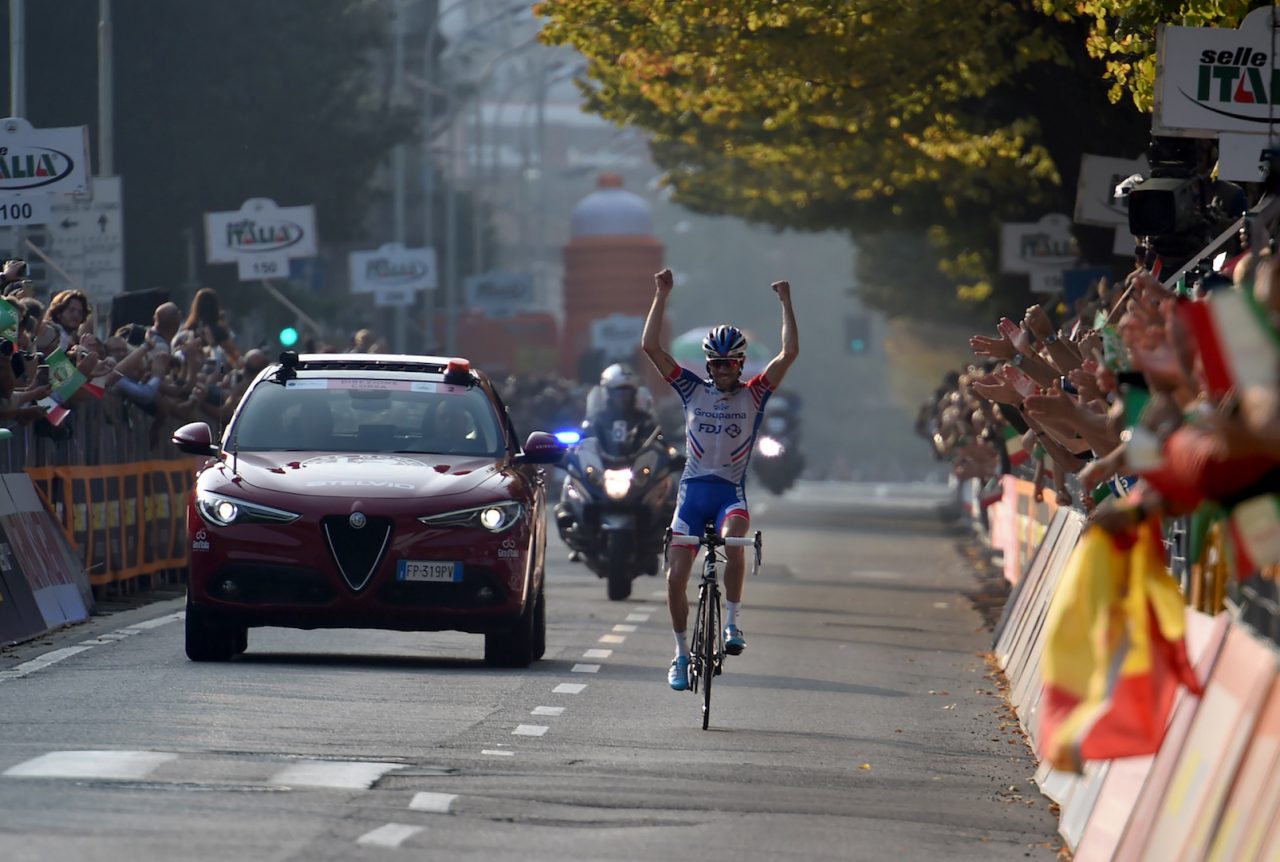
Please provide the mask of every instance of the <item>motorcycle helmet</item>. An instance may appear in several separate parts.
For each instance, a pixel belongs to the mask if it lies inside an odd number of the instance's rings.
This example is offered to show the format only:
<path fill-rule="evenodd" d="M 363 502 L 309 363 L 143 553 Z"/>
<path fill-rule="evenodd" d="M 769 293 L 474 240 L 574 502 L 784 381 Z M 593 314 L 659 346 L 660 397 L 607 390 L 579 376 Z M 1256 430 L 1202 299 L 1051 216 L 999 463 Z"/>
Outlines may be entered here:
<path fill-rule="evenodd" d="M 703 340 L 703 347 L 705 355 L 708 360 L 719 359 L 734 359 L 741 362 L 745 361 L 747 354 L 747 342 L 743 333 L 734 326 L 722 324 L 711 329 Z"/>
<path fill-rule="evenodd" d="M 637 389 L 638 381 L 635 374 L 627 365 L 616 363 L 605 368 L 601 375 L 600 382 L 601 387 L 607 390 L 612 390 L 620 388 L 626 388 Z"/>

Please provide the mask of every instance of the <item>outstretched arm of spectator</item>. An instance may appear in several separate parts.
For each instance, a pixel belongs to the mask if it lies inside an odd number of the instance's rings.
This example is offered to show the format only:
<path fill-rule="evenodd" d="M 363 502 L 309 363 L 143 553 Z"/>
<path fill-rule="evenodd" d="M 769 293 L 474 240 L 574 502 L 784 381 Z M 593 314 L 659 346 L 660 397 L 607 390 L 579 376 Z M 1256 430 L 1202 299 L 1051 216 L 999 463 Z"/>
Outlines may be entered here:
<path fill-rule="evenodd" d="M 1024 317 L 1024 328 L 1043 346 L 1055 365 L 1063 374 L 1080 367 L 1082 360 L 1078 350 L 1069 340 L 1059 337 L 1043 308 L 1039 304 L 1028 307 Z"/>

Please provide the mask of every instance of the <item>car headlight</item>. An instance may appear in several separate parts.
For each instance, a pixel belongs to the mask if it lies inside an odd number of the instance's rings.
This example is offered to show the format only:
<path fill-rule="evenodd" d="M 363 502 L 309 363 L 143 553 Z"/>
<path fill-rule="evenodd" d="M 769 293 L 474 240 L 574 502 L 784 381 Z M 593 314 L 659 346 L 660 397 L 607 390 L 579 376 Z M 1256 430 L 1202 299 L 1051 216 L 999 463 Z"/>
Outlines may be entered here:
<path fill-rule="evenodd" d="M 421 523 L 431 526 L 452 526 L 480 528 L 496 533 L 505 531 L 518 521 L 522 512 L 521 503 L 514 501 L 505 501 L 499 503 L 425 516 L 418 519 Z"/>
<path fill-rule="evenodd" d="M 300 518 L 299 514 L 207 491 L 198 490 L 196 496 L 197 510 L 208 523 L 224 527 L 242 523 L 290 523 Z"/>
<path fill-rule="evenodd" d="M 622 469 L 608 469 L 604 470 L 603 482 L 606 493 L 611 499 L 623 499 L 630 490 L 634 472 L 629 468 Z"/>
<path fill-rule="evenodd" d="M 762 456 L 766 458 L 772 458 L 780 456 L 785 450 L 784 445 L 779 441 L 771 437 L 763 436 L 758 440 L 758 448 Z"/>

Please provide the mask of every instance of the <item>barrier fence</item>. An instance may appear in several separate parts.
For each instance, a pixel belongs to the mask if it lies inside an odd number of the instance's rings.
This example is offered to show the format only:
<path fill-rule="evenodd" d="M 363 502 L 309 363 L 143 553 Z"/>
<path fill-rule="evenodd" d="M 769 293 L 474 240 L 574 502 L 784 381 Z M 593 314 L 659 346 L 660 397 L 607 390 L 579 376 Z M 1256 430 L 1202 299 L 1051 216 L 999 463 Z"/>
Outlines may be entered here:
<path fill-rule="evenodd" d="M 157 423 L 147 412 L 109 393 L 104 399 L 79 404 L 60 428 L 19 426 L 0 445 L 0 645 L 27 639 L 50 629 L 87 618 L 96 600 L 163 582 L 183 580 L 187 561 L 185 500 L 194 480 L 195 460 L 178 452 L 168 440 L 175 423 Z"/>
<path fill-rule="evenodd" d="M 1192 541 L 1186 521 L 1166 524 L 1166 546 L 1186 602 L 1186 650 L 1205 693 L 1199 697 L 1180 689 L 1156 754 L 1087 762 L 1081 774 L 1055 770 L 1042 760 L 1035 778 L 1042 791 L 1060 806 L 1060 833 L 1076 860 L 1225 860 L 1280 860 L 1280 657 L 1274 635 L 1251 624 L 1249 601 L 1257 620 L 1275 629 L 1274 581 L 1261 579 L 1241 592 L 1231 586 L 1226 533 L 1220 528 L 1200 543 Z M 965 498 L 975 525 L 984 522 L 991 546 L 1001 552 L 1012 589 L 995 632 L 993 651 L 1007 678 L 1012 704 L 1037 753 L 1040 749 L 1041 661 L 1046 645 L 1046 622 L 1055 590 L 1086 525 L 1080 511 L 1035 502 L 1033 483 L 1006 475 L 1002 497 L 984 513 L 975 490 Z M 1233 601 L 1236 593 L 1244 593 L 1244 605 Z"/>

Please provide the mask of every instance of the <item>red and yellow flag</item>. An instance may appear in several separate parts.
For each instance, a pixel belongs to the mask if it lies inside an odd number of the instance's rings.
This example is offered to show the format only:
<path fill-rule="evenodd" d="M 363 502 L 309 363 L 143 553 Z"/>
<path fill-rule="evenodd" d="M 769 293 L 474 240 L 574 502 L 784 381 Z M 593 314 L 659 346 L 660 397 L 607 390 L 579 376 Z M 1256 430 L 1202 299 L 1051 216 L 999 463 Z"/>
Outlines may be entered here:
<path fill-rule="evenodd" d="M 1080 772 L 1084 761 L 1150 754 L 1159 749 L 1179 683 L 1199 695 L 1200 688 L 1188 659 L 1184 641 L 1186 607 L 1177 585 L 1167 570 L 1158 521 L 1150 521 L 1114 537 L 1098 527 L 1087 530 L 1074 550 L 1053 597 L 1046 622 L 1046 641 L 1042 661 L 1043 685 L 1039 740 L 1042 757 L 1057 769 Z"/>

